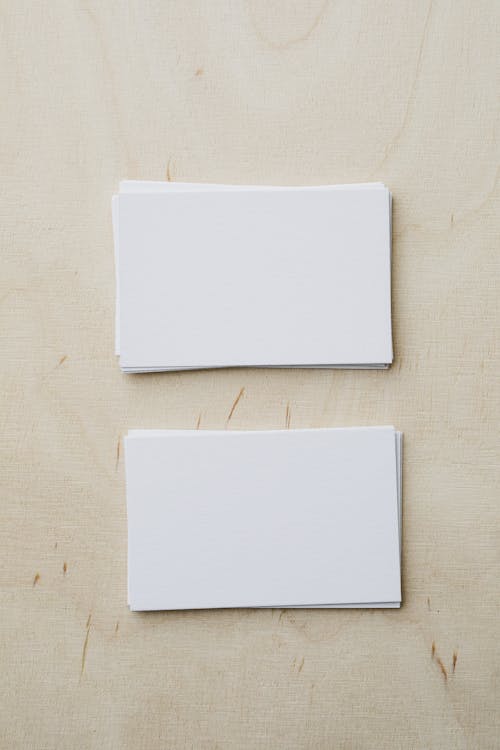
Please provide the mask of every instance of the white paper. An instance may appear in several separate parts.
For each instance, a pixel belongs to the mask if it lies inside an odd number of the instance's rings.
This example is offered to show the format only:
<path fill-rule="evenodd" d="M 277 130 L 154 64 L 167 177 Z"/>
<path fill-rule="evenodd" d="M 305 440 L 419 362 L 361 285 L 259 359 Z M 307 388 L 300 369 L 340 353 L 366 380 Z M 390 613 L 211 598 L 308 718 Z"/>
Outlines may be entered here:
<path fill-rule="evenodd" d="M 244 606 L 397 606 L 400 601 L 400 554 L 396 433 L 391 427 L 257 432 L 205 432 L 201 431 L 133 432 L 125 440 L 129 534 L 129 601 L 132 609 L 181 609 Z"/>
<path fill-rule="evenodd" d="M 159 183 L 161 192 L 119 195 L 119 212 L 114 205 L 115 236 L 119 238 L 119 281 L 121 366 L 126 370 L 188 369 L 202 367 L 257 365 L 266 366 L 384 366 L 392 361 L 390 306 L 390 193 L 380 185 L 342 188 L 231 189 L 227 186 L 180 190 L 166 187 L 172 183 Z"/>

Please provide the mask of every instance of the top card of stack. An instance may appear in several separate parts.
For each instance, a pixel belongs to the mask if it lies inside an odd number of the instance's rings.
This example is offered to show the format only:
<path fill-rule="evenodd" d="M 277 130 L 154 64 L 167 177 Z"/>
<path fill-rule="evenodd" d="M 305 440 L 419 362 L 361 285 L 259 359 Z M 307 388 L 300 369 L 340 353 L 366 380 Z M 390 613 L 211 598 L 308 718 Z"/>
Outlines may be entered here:
<path fill-rule="evenodd" d="M 113 219 L 117 276 L 117 316 L 116 349 L 123 372 L 134 372 L 244 366 L 292 367 L 386 367 L 392 362 L 391 303 L 391 194 L 381 183 L 372 184 L 297 188 L 225 186 L 125 181 L 113 201 Z"/>
<path fill-rule="evenodd" d="M 128 534 L 128 599 L 131 610 L 212 608 L 217 607 L 400 607 L 401 598 L 401 500 L 402 435 L 392 427 L 361 427 L 266 431 L 132 430 L 125 439 Z"/>

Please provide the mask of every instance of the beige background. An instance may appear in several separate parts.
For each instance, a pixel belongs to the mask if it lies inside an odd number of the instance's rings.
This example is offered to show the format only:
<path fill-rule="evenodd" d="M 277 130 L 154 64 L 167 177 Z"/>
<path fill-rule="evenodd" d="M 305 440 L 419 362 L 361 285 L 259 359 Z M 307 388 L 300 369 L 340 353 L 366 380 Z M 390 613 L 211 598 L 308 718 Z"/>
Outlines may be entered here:
<path fill-rule="evenodd" d="M 2 748 L 220 748 L 500 748 L 499 555 L 499 321 L 498 121 L 500 5 L 496 2 L 382 2 L 254 0 L 248 2 L 2 1 L 1 6 L 1 333 L 1 555 L 0 742 Z M 394 310 L 396 361 L 389 372 L 238 371 L 122 376 L 112 351 L 114 293 L 110 199 L 120 177 L 244 183 L 305 184 L 384 180 L 394 193 Z M 405 432 L 404 501 L 404 607 L 399 611 L 237 611 L 131 614 L 126 607 L 126 523 L 120 435 L 133 427 L 273 428 L 286 426 L 288 409 L 290 427 L 393 424 Z M 228 425 L 229 412 L 241 388 L 245 390 Z"/>

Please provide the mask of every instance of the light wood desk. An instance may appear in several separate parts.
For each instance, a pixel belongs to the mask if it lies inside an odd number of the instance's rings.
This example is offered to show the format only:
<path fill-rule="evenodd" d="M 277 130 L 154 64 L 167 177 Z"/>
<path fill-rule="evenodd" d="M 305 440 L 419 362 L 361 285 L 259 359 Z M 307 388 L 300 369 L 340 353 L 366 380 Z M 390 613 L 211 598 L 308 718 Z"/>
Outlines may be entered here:
<path fill-rule="evenodd" d="M 31 2 L 3 0 L 1 16 L 2 161 L 0 314 L 3 340 L 1 374 L 1 527 L 0 747 L 8 749 L 296 748 L 345 749 L 500 748 L 499 557 L 499 322 L 498 118 L 500 5 L 496 2 L 344 2 L 259 0 L 248 2 L 75 1 Z M 110 199 L 120 177 L 244 183 L 307 184 L 384 180 L 394 193 L 393 287 L 396 360 L 389 372 L 238 371 L 122 376 L 113 355 L 114 291 Z M 284 428 L 288 412 L 291 427 L 393 424 L 405 432 L 404 493 L 404 607 L 399 611 L 236 611 L 132 615 L 126 607 L 126 521 L 120 436 L 131 427 Z M 228 415 L 241 388 L 245 390 L 228 424 Z"/>

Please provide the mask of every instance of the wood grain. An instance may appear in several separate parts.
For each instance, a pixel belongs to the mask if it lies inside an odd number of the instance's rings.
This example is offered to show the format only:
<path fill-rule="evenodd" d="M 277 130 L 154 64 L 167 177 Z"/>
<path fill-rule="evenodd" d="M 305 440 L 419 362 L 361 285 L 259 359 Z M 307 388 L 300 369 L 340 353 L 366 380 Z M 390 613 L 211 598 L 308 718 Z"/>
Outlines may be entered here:
<path fill-rule="evenodd" d="M 499 322 L 498 118 L 500 6 L 495 1 L 370 2 L 274 0 L 240 2 L 80 1 L 4 2 L 0 10 L 2 119 L 0 318 L 2 335 L 1 394 L 1 545 L 0 740 L 1 748 L 127 748 L 273 748 L 500 748 L 499 557 Z M 394 313 L 396 360 L 389 372 L 239 370 L 123 377 L 113 354 L 114 293 L 110 198 L 120 178 L 279 184 L 307 184 L 383 180 L 394 193 Z M 131 614 L 126 605 L 126 525 L 121 435 L 133 427 L 227 428 L 304 427 L 390 423 L 404 431 L 404 607 L 399 611 L 237 611 Z"/>

